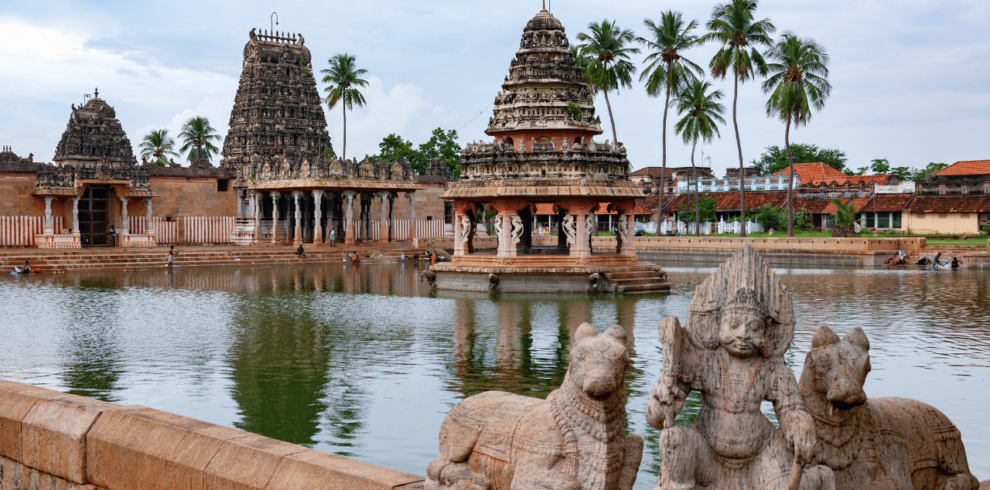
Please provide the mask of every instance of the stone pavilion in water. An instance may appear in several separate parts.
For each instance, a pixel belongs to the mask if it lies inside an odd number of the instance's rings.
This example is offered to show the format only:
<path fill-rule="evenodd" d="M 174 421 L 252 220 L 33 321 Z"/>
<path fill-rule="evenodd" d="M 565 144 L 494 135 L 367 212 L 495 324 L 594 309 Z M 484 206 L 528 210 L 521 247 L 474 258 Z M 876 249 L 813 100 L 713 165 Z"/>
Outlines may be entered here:
<path fill-rule="evenodd" d="M 544 8 L 524 28 L 519 49 L 494 104 L 494 114 L 485 133 L 495 138 L 492 142 L 468 144 L 463 150 L 461 179 L 452 184 L 442 198 L 454 202 L 455 253 L 452 262 L 433 266 L 428 276 L 438 289 L 565 292 L 588 291 L 654 291 L 670 289 L 658 266 L 637 261 L 633 231 L 635 201 L 645 197 L 638 185 L 627 178 L 630 165 L 621 142 L 596 143 L 593 138 L 602 133 L 599 117 L 595 115 L 594 96 L 583 81 L 582 72 L 569 54 L 569 43 L 562 24 Z M 596 225 L 596 211 L 618 214 L 616 249 L 605 252 L 593 252 L 591 235 Z M 496 213 L 497 253 L 476 253 L 473 244 L 478 218 L 486 207 Z M 559 230 L 557 237 L 534 234 L 536 208 L 551 209 Z"/>

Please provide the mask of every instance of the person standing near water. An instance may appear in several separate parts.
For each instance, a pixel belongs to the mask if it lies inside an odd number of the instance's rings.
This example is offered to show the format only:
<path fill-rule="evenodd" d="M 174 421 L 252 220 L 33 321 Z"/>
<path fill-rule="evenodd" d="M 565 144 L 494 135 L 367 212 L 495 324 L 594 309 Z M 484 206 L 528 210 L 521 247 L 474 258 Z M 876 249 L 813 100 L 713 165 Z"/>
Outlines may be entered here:
<path fill-rule="evenodd" d="M 168 253 L 167 260 L 167 268 L 169 272 L 173 272 L 174 258 L 174 246 L 170 246 L 169 255 Z"/>
<path fill-rule="evenodd" d="M 331 228 L 329 232 L 328 241 L 333 248 L 335 245 L 336 234 L 335 233 L 335 229 Z"/>

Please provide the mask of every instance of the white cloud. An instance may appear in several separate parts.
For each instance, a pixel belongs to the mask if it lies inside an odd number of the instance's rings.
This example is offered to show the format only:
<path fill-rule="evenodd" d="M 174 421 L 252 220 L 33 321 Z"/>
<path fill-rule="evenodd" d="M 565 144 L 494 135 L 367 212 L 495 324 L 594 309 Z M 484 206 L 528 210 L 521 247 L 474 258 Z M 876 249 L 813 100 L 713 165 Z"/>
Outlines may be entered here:
<path fill-rule="evenodd" d="M 365 154 L 374 154 L 378 152 L 378 144 L 387 134 L 395 133 L 417 144 L 427 141 L 433 128 L 440 126 L 441 122 L 454 115 L 447 117 L 443 107 L 433 105 L 424 99 L 424 89 L 412 84 L 397 84 L 386 93 L 382 79 L 372 76 L 368 78 L 369 86 L 362 91 L 367 103 L 365 107 L 347 112 L 348 121 L 347 158 L 363 158 Z M 341 155 L 343 146 L 343 117 L 339 104 L 328 116 L 329 128 L 337 155 Z"/>
<path fill-rule="evenodd" d="M 193 117 L 205 117 L 209 119 L 210 123 L 221 137 L 225 137 L 228 129 L 228 125 L 236 87 L 217 87 L 207 93 L 204 99 L 196 106 L 195 110 L 187 109 L 173 116 L 170 122 L 163 127 L 168 130 L 170 136 L 176 140 L 176 152 L 182 144 L 179 138 L 179 134 L 184 123 Z M 153 130 L 162 129 L 161 125 L 151 125 L 140 129 L 131 137 L 136 157 L 139 153 L 138 147 L 143 137 Z M 174 158 L 178 162 L 188 164 L 184 155 L 180 158 Z M 218 166 L 220 155 L 213 157 L 213 164 Z M 215 145 L 222 149 L 222 143 Z"/>

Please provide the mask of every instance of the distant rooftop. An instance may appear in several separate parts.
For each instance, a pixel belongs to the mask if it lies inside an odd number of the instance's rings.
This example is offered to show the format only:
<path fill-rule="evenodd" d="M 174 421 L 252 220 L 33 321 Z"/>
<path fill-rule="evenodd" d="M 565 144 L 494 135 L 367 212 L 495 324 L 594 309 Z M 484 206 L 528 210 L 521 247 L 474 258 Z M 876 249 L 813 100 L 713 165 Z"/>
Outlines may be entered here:
<path fill-rule="evenodd" d="M 990 160 L 973 160 L 969 161 L 959 161 L 935 173 L 936 176 L 961 176 L 984 175 L 990 174 Z"/>

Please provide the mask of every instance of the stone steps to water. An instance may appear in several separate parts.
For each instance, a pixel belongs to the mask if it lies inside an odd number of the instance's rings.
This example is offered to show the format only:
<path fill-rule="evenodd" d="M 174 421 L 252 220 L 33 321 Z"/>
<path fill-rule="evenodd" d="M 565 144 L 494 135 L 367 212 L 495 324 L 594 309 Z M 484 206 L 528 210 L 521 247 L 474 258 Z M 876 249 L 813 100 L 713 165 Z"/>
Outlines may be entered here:
<path fill-rule="evenodd" d="M 410 256 L 417 251 L 422 257 L 426 257 L 425 250 L 392 245 L 387 247 L 364 248 L 350 248 L 308 247 L 306 258 L 298 258 L 293 247 L 270 247 L 214 249 L 207 247 L 191 249 L 184 247 L 177 250 L 175 261 L 176 267 L 236 265 L 310 264 L 347 261 L 347 254 L 356 250 L 365 262 L 399 262 L 402 255 Z M 78 251 L 59 253 L 42 252 L 36 253 L 12 252 L 0 254 L 0 267 L 22 264 L 28 259 L 34 267 L 44 271 L 74 271 L 98 269 L 144 269 L 165 267 L 169 249 L 161 248 L 153 250 Z"/>
<path fill-rule="evenodd" d="M 670 285 L 664 273 L 659 271 L 631 271 L 629 272 L 620 272 L 606 273 L 605 277 L 613 287 L 616 292 L 626 294 L 642 294 L 664 292 L 670 292 Z"/>

